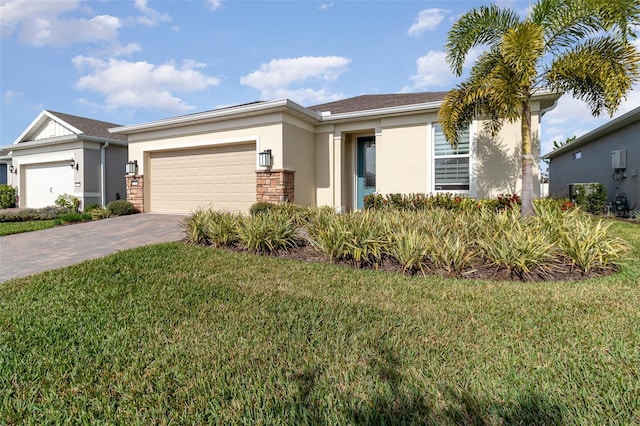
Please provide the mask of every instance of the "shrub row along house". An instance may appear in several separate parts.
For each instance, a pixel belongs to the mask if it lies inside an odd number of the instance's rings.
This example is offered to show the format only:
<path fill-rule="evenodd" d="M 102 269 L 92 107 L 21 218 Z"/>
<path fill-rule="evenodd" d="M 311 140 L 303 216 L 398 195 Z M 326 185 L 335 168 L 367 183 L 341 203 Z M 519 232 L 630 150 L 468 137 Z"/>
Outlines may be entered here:
<path fill-rule="evenodd" d="M 112 175 L 124 180 L 126 157 L 108 158 L 108 154 L 129 143 L 125 195 L 140 211 L 164 213 L 187 213 L 203 206 L 245 212 L 257 201 L 288 202 L 313 206 L 331 206 L 343 212 L 362 208 L 364 196 L 371 193 L 425 193 L 452 192 L 474 197 L 492 197 L 504 193 L 517 193 L 521 186 L 520 123 L 507 123 L 495 139 L 483 133 L 483 120 L 473 121 L 455 149 L 447 143 L 436 119 L 446 92 L 365 95 L 306 108 L 288 99 L 250 103 L 145 123 L 123 126 L 110 125 L 108 134 L 80 130 L 83 124 L 101 122 L 44 111 L 11 147 L 13 168 L 18 170 L 21 207 L 51 202 L 43 193 L 36 201 L 32 185 L 39 180 L 60 181 L 60 189 L 42 186 L 51 195 L 61 191 L 78 196 L 85 202 L 109 201 L 118 191 L 108 185 Z M 540 91 L 531 101 L 533 138 L 537 143 L 542 115 L 554 107 L 559 94 Z M 70 168 L 71 157 L 79 164 L 81 168 Z M 45 167 L 48 171 L 34 174 L 33 170 Z"/>

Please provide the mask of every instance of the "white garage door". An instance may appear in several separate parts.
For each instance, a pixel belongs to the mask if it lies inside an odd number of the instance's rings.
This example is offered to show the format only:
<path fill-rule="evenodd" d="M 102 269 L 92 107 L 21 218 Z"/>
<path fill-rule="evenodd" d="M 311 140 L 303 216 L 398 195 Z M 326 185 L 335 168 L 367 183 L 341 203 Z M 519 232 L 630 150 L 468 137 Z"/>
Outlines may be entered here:
<path fill-rule="evenodd" d="M 255 143 L 172 151 L 152 152 L 150 158 L 150 208 L 151 212 L 170 213 L 188 213 L 202 207 L 211 205 L 214 209 L 247 212 L 249 208 L 256 200 L 256 156 Z"/>
<path fill-rule="evenodd" d="M 55 200 L 62 194 L 74 194 L 74 171 L 69 165 L 69 161 L 55 163 L 30 164 L 24 166 L 24 174 L 23 195 L 25 198 L 25 206 L 31 208 L 36 208 L 54 205 Z"/>

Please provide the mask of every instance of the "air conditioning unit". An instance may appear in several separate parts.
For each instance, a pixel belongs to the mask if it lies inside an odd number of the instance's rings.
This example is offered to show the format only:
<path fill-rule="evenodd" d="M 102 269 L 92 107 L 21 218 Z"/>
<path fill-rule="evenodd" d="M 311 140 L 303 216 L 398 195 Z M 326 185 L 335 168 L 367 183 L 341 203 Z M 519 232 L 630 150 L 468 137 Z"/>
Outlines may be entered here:
<path fill-rule="evenodd" d="M 616 150 L 612 151 L 612 169 L 615 170 L 626 169 L 626 157 L 627 151 L 625 150 Z"/>

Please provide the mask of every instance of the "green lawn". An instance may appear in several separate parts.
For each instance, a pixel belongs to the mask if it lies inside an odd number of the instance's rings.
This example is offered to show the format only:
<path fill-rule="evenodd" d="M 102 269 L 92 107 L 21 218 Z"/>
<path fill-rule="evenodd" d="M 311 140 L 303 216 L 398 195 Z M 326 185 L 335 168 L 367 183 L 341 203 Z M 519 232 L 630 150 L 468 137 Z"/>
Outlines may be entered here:
<path fill-rule="evenodd" d="M 0 424 L 88 423 L 131 424 L 424 424 L 639 424 L 640 420 L 640 259 L 613 276 L 578 282 L 533 283 L 478 281 L 415 277 L 242 254 L 174 243 L 134 249 L 60 270 L 0 284 Z M 640 258 L 640 226 L 616 222 L 614 229 L 633 243 Z"/>
<path fill-rule="evenodd" d="M 40 230 L 54 227 L 59 225 L 61 222 L 55 219 L 48 220 L 42 220 L 19 222 L 0 222 L 0 236 Z"/>

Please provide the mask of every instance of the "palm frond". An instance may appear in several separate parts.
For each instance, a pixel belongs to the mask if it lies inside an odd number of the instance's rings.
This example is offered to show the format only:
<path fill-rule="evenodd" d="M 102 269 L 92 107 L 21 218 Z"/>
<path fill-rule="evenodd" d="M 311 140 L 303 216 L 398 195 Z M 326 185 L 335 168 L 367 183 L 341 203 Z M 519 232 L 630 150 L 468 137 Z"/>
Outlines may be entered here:
<path fill-rule="evenodd" d="M 483 6 L 465 13 L 453 26 L 448 34 L 448 40 L 445 47 L 447 54 L 447 61 L 456 75 L 461 76 L 465 60 L 469 52 L 472 48 L 484 45 L 492 47 L 499 43 L 505 31 L 519 22 L 519 18 L 516 12 L 509 9 L 502 8 L 495 5 Z"/>
<path fill-rule="evenodd" d="M 502 40 L 500 52 L 505 64 L 519 81 L 519 85 L 529 91 L 538 74 L 538 64 L 544 52 L 544 44 L 543 31 L 542 27 L 532 22 L 523 22 L 506 32 Z"/>
<path fill-rule="evenodd" d="M 601 115 L 605 109 L 611 116 L 631 89 L 634 83 L 640 79 L 640 54 L 634 46 L 619 38 L 607 37 L 602 37 L 597 39 L 588 40 L 579 46 L 556 58 L 545 73 L 546 83 L 553 89 L 572 93 L 573 96 L 586 102 L 594 116 Z"/>
<path fill-rule="evenodd" d="M 558 54 L 579 44 L 592 37 L 598 37 L 604 32 L 625 40 L 635 37 L 633 29 L 640 24 L 640 0 L 541 0 L 533 7 L 531 21 L 543 27 L 545 34 L 546 50 Z"/>

